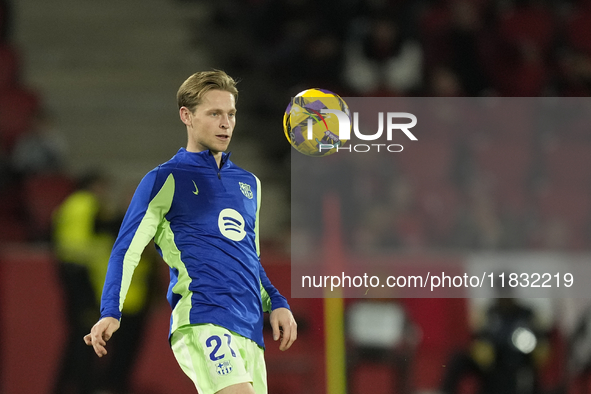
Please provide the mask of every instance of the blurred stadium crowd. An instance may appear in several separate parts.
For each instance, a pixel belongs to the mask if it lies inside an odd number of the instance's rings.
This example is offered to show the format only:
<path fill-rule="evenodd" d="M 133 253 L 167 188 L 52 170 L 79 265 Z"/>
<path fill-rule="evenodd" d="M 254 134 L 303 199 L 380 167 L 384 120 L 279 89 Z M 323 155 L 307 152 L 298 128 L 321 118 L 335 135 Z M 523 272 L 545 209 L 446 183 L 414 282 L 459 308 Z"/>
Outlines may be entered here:
<path fill-rule="evenodd" d="M 260 120 L 281 113 L 286 90 L 293 95 L 306 88 L 320 87 L 335 91 L 342 96 L 472 97 L 589 96 L 591 92 L 591 3 L 587 1 L 500 0 L 412 1 L 293 1 L 269 1 L 219 2 L 211 39 L 220 33 L 229 38 L 228 45 L 219 45 L 219 56 L 231 71 L 251 82 L 259 97 L 253 108 Z M 371 237 L 372 228 L 393 235 L 387 239 L 370 241 L 369 248 L 382 245 L 403 247 L 481 249 L 588 249 L 591 241 L 591 171 L 588 164 L 591 156 L 591 132 L 588 119 L 576 124 L 543 123 L 531 116 L 545 115 L 547 120 L 553 118 L 549 113 L 521 114 L 511 108 L 516 102 L 508 101 L 498 107 L 498 112 L 507 114 L 506 124 L 479 132 L 443 132 L 414 155 L 397 155 L 394 164 L 370 173 L 361 171 L 358 184 L 350 190 L 367 190 L 366 201 L 385 200 L 393 215 L 389 218 L 379 213 L 382 206 L 362 214 L 368 223 L 360 223 L 362 233 Z M 268 141 L 269 151 L 277 155 L 281 141 L 260 134 L 260 141 Z M 427 157 L 439 164 L 438 173 L 432 174 L 424 163 Z M 511 120 L 517 124 L 504 132 Z"/>
<path fill-rule="evenodd" d="M 228 56 L 227 62 L 239 71 L 262 72 L 281 86 L 321 86 L 338 92 L 342 96 L 375 95 L 451 96 L 588 96 L 590 92 L 590 55 L 591 51 L 589 19 L 591 6 L 587 0 L 434 0 L 418 1 L 356 0 L 315 2 L 306 0 L 263 1 L 216 2 L 218 27 L 234 32 L 234 44 L 243 50 L 227 51 L 225 44 L 220 50 Z"/>

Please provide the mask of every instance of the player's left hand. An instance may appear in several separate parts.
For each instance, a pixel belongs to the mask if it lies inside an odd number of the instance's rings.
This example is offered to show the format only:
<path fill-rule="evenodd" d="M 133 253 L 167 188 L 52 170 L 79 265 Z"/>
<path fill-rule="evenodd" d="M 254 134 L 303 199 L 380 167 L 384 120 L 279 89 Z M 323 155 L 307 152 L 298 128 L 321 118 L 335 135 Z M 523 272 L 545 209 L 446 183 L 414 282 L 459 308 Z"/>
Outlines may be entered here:
<path fill-rule="evenodd" d="M 279 349 L 284 351 L 290 348 L 293 343 L 297 338 L 297 324 L 290 310 L 286 308 L 277 308 L 270 313 L 270 322 L 273 332 L 273 339 L 276 341 L 281 338 Z"/>

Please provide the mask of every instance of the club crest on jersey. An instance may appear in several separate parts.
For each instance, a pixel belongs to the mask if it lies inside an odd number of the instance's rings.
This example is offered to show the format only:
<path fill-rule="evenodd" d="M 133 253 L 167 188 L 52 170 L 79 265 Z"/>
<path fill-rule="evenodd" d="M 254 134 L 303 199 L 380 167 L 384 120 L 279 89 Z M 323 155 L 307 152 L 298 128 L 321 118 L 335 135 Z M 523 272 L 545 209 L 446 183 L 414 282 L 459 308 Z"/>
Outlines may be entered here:
<path fill-rule="evenodd" d="M 251 199 L 253 198 L 253 194 L 251 190 L 251 186 L 250 185 L 245 183 L 239 182 L 240 188 L 240 189 L 245 196 L 249 199 Z"/>
<path fill-rule="evenodd" d="M 228 359 L 228 361 L 218 362 L 216 365 L 216 371 L 218 375 L 226 375 L 232 372 L 233 368 L 231 363 Z"/>

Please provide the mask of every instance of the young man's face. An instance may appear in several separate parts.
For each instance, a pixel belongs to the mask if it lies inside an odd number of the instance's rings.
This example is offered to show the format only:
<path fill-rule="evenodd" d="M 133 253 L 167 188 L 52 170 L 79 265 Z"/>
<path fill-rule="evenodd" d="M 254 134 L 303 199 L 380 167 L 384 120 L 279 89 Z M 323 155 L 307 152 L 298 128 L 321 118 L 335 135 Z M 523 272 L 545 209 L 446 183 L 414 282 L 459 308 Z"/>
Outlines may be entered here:
<path fill-rule="evenodd" d="M 234 95 L 226 91 L 214 89 L 209 91 L 203 95 L 201 104 L 195 107 L 194 112 L 190 112 L 185 106 L 181 108 L 180 113 L 182 121 L 187 125 L 188 135 L 188 141 L 187 150 L 195 152 L 203 151 L 209 149 L 214 154 L 226 151 L 230 142 L 236 121 L 235 116 L 236 112 Z"/>

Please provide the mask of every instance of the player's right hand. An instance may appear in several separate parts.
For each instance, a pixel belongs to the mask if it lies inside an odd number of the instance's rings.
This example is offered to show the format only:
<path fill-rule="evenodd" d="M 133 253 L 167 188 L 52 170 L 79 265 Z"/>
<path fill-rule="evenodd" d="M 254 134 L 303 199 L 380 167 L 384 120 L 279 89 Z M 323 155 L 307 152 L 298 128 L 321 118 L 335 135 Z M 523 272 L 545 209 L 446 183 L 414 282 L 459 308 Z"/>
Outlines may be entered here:
<path fill-rule="evenodd" d="M 87 345 L 93 347 L 96 354 L 100 357 L 102 357 L 107 354 L 106 346 L 106 342 L 111 338 L 113 333 L 119 329 L 120 321 L 112 317 L 106 317 L 99 320 L 91 329 L 91 333 L 84 336 L 84 340 Z"/>

